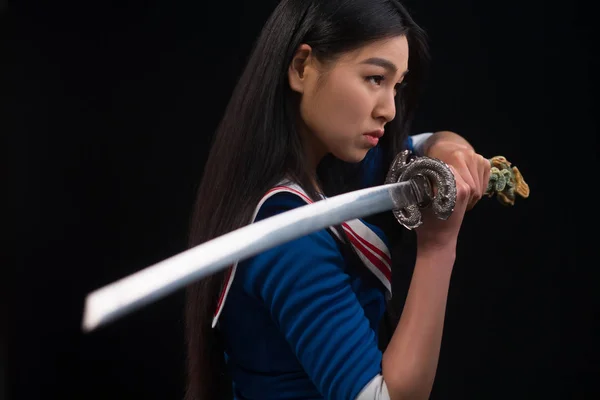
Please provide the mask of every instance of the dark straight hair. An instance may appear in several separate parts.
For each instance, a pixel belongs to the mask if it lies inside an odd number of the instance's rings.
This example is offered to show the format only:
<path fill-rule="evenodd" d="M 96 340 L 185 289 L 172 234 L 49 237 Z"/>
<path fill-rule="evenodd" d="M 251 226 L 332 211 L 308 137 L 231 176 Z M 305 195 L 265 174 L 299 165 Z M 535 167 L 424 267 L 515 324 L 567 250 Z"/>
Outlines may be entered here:
<path fill-rule="evenodd" d="M 189 243 L 192 247 L 250 223 L 254 209 L 263 195 L 285 177 L 289 177 L 302 186 L 313 199 L 317 199 L 306 162 L 296 122 L 299 117 L 298 95 L 289 88 L 287 69 L 298 47 L 305 42 L 312 47 L 315 57 L 324 63 L 333 61 L 342 54 L 378 40 L 403 35 L 407 37 L 409 45 L 409 68 L 408 83 L 396 97 L 397 117 L 386 125 L 386 133 L 380 144 L 385 150 L 387 163 L 403 147 L 414 112 L 421 79 L 428 56 L 425 35 L 402 5 L 394 0 L 282 0 L 266 22 L 235 88 L 216 132 L 204 169 L 192 218 Z M 222 271 L 189 286 L 186 292 L 186 333 L 188 382 L 185 400 L 231 399 L 231 383 L 225 368 L 224 352 L 217 329 L 210 327 L 225 275 Z M 353 166 L 328 157 L 319 168 L 319 178 L 327 195 L 357 186 Z"/>

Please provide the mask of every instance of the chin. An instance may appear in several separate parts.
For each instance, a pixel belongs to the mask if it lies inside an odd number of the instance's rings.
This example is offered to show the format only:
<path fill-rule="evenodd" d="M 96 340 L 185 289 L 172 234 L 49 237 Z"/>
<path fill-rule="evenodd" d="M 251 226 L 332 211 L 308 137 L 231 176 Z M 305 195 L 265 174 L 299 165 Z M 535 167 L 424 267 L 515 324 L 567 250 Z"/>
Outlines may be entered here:
<path fill-rule="evenodd" d="M 360 163 L 366 156 L 368 152 L 368 149 L 364 150 L 360 149 L 362 150 L 357 150 L 353 152 L 346 152 L 342 154 L 337 154 L 333 153 L 334 156 L 339 159 L 345 162 L 350 163 Z"/>

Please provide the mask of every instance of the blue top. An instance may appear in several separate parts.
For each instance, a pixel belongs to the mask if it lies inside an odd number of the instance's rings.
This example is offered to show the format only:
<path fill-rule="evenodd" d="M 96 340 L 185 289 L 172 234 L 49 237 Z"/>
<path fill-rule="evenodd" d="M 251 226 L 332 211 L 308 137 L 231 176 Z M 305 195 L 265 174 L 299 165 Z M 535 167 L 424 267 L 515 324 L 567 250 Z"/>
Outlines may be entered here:
<path fill-rule="evenodd" d="M 235 399 L 353 399 L 370 380 L 381 372 L 381 354 L 377 342 L 377 328 L 385 308 L 383 286 L 377 286 L 361 278 L 344 259 L 340 245 L 327 230 L 323 230 L 276 247 L 240 263 L 219 321 L 219 328 L 223 333 L 229 370 L 234 383 Z M 267 200 L 260 209 L 258 220 L 307 204 L 292 193 L 278 193 Z M 370 226 L 384 240 L 384 236 L 377 228 Z"/>
<path fill-rule="evenodd" d="M 383 285 L 375 283 L 366 267 L 345 259 L 342 247 L 327 230 L 322 230 L 263 252 L 240 263 L 217 326 L 223 334 L 228 368 L 233 381 L 234 399 L 264 400 L 277 399 L 354 399 L 369 381 L 381 372 L 382 354 L 378 347 L 377 330 L 385 309 L 385 293 Z M 260 208 L 256 221 L 305 205 L 304 201 L 294 194 L 284 192 L 273 195 Z M 370 186 L 383 179 L 379 148 L 375 146 L 364 160 L 364 185 Z M 366 224 L 387 244 L 387 239 L 379 228 Z"/>

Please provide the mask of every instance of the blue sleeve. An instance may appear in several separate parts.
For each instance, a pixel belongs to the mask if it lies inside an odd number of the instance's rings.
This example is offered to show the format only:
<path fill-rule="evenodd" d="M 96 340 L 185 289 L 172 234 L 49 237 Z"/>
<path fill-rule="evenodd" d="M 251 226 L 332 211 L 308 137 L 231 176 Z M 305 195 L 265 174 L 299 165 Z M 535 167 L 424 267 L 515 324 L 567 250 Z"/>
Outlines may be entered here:
<path fill-rule="evenodd" d="M 345 271 L 345 263 L 334 239 L 325 229 L 264 252 L 256 258 L 247 269 L 253 276 L 251 280 L 253 287 L 248 289 L 265 303 L 307 374 L 324 397 L 328 399 L 354 399 L 369 381 L 381 372 L 382 354 L 378 348 L 376 336 L 350 284 L 350 278 Z M 281 205 L 283 196 L 290 206 L 297 207 L 306 204 L 293 195 L 282 193 L 274 196 L 262 206 L 257 221 L 290 208 Z M 269 201 L 279 196 L 279 201 L 273 201 L 269 208 Z"/>
<path fill-rule="evenodd" d="M 414 144 L 412 136 L 409 135 L 406 140 L 405 147 L 407 149 L 414 153 L 415 149 L 414 146 Z"/>

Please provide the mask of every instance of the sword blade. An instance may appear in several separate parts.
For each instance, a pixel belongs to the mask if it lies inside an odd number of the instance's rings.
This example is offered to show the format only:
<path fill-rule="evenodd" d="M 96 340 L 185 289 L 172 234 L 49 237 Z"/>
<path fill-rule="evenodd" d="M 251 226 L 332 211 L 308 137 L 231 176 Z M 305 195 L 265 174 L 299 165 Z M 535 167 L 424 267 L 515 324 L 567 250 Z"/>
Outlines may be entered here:
<path fill-rule="evenodd" d="M 427 201 L 427 192 L 422 190 L 412 179 L 404 182 L 394 183 L 355 191 L 332 197 L 288 211 L 258 222 L 250 224 L 197 246 L 157 263 L 88 294 L 86 298 L 82 328 L 88 332 L 117 319 L 186 286 L 191 283 L 276 246 L 320 230 L 354 219 L 364 217 L 388 210 L 397 209 Z"/>

